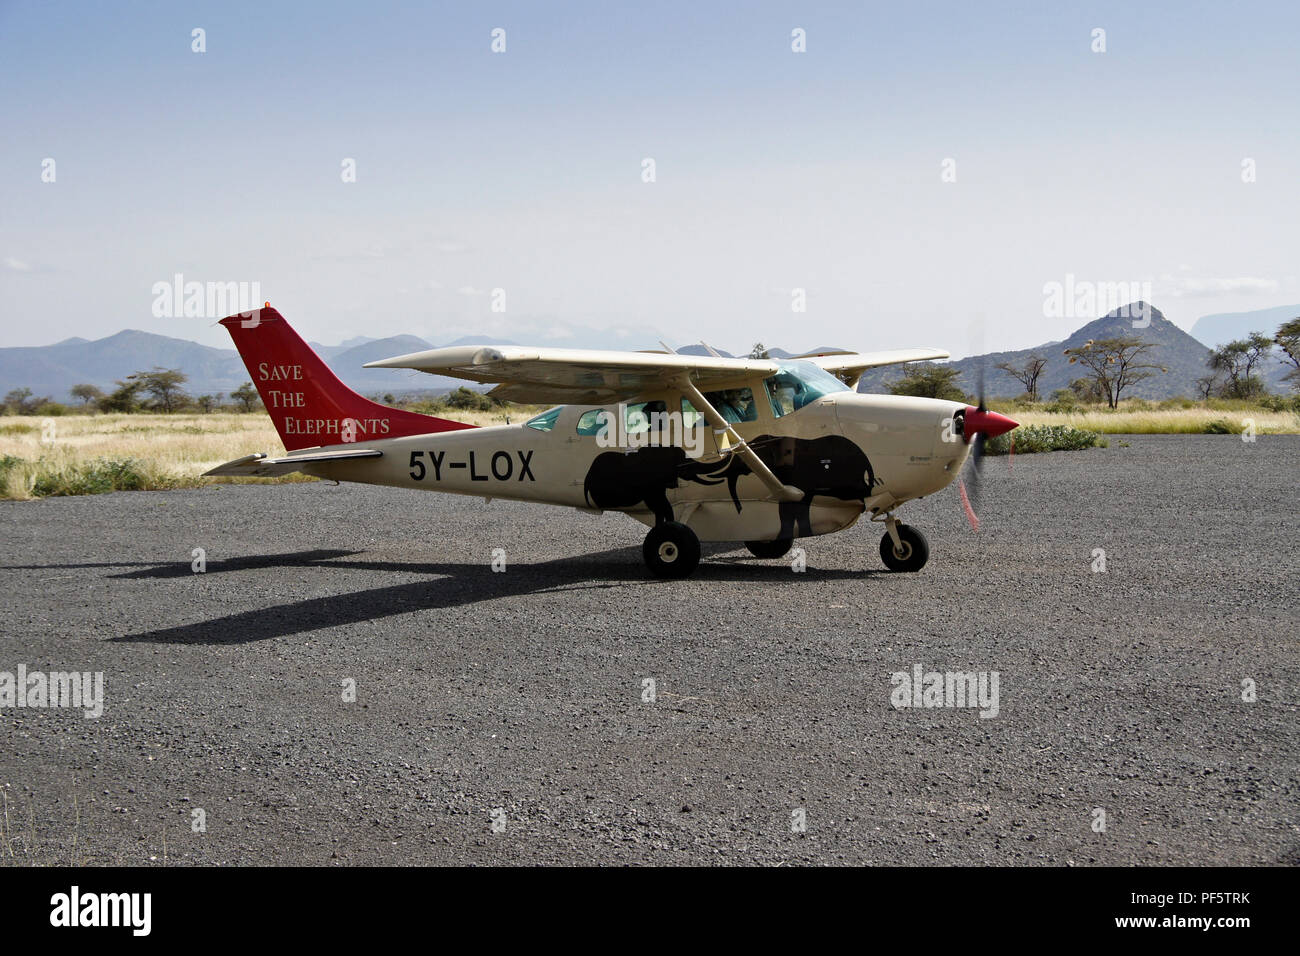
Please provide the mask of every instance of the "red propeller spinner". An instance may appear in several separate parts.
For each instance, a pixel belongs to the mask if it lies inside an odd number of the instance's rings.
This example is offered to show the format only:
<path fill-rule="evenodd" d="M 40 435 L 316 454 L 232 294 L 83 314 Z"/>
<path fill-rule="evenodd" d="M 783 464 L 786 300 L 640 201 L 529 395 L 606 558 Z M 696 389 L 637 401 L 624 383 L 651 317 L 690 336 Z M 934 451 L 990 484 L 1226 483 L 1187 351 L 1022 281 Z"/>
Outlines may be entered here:
<path fill-rule="evenodd" d="M 962 432 L 964 440 L 967 444 L 976 433 L 981 433 L 990 438 L 996 437 L 1017 428 L 1019 423 L 1004 415 L 974 406 L 966 406 Z"/>
<path fill-rule="evenodd" d="M 982 372 L 980 406 L 967 406 L 964 410 L 962 424 L 962 440 L 968 444 L 974 441 L 971 451 L 971 466 L 967 471 L 972 482 L 969 495 L 965 479 L 960 479 L 959 488 L 963 507 L 973 531 L 979 531 L 979 520 L 974 509 L 977 501 L 986 440 L 1009 432 L 1018 427 L 1018 423 L 1006 416 L 988 410 L 983 403 Z"/>

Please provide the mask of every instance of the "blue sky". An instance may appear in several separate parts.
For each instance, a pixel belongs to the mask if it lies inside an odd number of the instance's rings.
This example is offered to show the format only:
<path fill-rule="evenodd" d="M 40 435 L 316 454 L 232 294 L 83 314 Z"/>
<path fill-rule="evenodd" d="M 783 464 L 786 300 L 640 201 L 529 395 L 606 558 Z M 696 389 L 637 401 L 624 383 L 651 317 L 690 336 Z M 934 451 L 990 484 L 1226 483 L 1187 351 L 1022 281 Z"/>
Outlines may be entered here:
<path fill-rule="evenodd" d="M 1300 18 L 1295 5 L 1238 3 L 767 4 L 0 3 L 0 345 L 41 345 L 74 335 L 95 338 L 129 327 L 229 346 L 213 319 L 153 316 L 156 281 L 251 282 L 310 338 L 328 342 L 406 332 L 440 343 L 472 333 L 546 344 L 710 343 L 735 350 L 758 340 L 786 346 L 1020 348 L 1063 337 L 1090 317 L 1044 315 L 1045 282 L 1150 282 L 1155 305 L 1186 328 L 1200 315 L 1300 302 L 1294 225 L 1300 208 L 1295 52 Z M 791 52 L 792 29 L 806 30 L 807 52 Z M 206 53 L 191 52 L 193 28 L 206 30 Z M 491 52 L 491 30 L 506 30 L 506 52 Z M 343 159 L 356 159 L 356 183 L 341 181 Z M 806 312 L 792 312 L 792 289 L 806 289 Z M 56 182 L 41 182 L 43 159 L 56 160 Z M 492 312 L 491 289 L 505 290 L 505 312 Z M 941 181 L 943 160 L 955 159 L 956 182 Z M 1094 28 L 1106 30 L 1106 52 L 1092 51 Z M 643 159 L 655 160 L 656 182 L 642 182 Z M 1256 162 L 1256 182 L 1241 181 L 1245 158 Z"/>

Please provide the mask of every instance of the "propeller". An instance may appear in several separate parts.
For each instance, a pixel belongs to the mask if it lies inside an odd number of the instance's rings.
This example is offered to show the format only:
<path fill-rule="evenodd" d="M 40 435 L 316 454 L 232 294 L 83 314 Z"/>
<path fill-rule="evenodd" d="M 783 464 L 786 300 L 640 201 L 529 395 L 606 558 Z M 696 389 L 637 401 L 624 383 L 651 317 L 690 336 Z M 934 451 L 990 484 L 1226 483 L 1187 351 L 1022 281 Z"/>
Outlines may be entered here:
<path fill-rule="evenodd" d="M 976 509 L 979 503 L 982 471 L 985 454 L 985 444 L 988 437 L 995 437 L 1018 427 L 1018 423 L 1008 417 L 988 410 L 986 403 L 984 359 L 981 355 L 977 372 L 978 406 L 966 406 L 961 419 L 963 441 L 972 445 L 970 453 L 971 467 L 964 472 L 970 476 L 969 485 L 964 475 L 959 480 L 959 491 L 965 513 L 973 531 L 979 531 L 979 521 Z"/>

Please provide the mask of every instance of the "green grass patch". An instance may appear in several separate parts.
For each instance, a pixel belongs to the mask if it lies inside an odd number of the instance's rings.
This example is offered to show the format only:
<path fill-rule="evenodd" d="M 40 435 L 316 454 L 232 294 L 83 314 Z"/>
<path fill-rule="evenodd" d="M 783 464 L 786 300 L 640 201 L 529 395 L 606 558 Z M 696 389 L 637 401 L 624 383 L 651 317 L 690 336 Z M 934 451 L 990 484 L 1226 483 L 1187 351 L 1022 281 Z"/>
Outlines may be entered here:
<path fill-rule="evenodd" d="M 0 498 L 19 499 L 100 494 L 118 491 L 157 490 L 198 486 L 198 479 L 188 480 L 165 471 L 149 462 L 136 459 L 96 459 L 72 463 L 63 463 L 46 460 L 28 461 L 12 456 L 2 456 L 0 460 Z"/>
<path fill-rule="evenodd" d="M 1052 451 L 1071 450 L 1080 450 L 1093 447 L 1108 447 L 1108 440 L 1098 433 L 1063 425 L 1031 425 L 1018 427 L 1011 432 L 986 440 L 985 453 L 992 455 L 1004 455 L 1010 452 L 1013 439 L 1016 454 L 1027 454 Z"/>
<path fill-rule="evenodd" d="M 319 481 L 316 477 L 297 473 L 271 478 L 205 478 L 199 475 L 179 475 L 147 460 L 131 458 L 99 458 L 69 463 L 42 459 L 31 461 L 10 455 L 0 456 L 0 499 L 23 500 L 49 497 L 91 495 L 122 491 L 143 491 L 206 487 L 213 484 L 277 484 Z"/>
<path fill-rule="evenodd" d="M 0 487 L 1 489 L 8 478 L 11 471 L 23 464 L 23 459 L 10 455 L 0 456 Z"/>
<path fill-rule="evenodd" d="M 117 491 L 151 490 L 178 487 L 181 483 L 178 479 L 160 472 L 145 462 L 134 459 L 95 459 L 89 461 L 58 467 L 38 468 L 31 486 L 31 493 L 36 497 L 101 494 Z"/>
<path fill-rule="evenodd" d="M 1243 426 L 1229 421 L 1225 419 L 1216 419 L 1205 423 L 1202 429 L 1202 434 L 1240 434 L 1243 430 Z"/>

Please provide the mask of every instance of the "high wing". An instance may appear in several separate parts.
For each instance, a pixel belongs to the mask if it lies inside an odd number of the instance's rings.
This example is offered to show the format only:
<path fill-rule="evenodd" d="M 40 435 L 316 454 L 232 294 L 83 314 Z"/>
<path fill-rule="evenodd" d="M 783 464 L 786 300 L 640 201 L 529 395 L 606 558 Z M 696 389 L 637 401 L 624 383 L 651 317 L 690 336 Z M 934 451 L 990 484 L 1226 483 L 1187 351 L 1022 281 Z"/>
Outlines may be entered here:
<path fill-rule="evenodd" d="M 701 391 L 740 386 L 757 375 L 765 377 L 779 371 L 778 362 L 768 359 L 729 358 L 649 352 L 482 346 L 460 346 L 413 353 L 368 363 L 364 367 L 413 369 L 497 386 L 488 393 L 503 400 L 534 404 L 605 404 L 636 397 L 687 375 Z M 854 387 L 865 369 L 894 364 L 948 358 L 950 353 L 935 349 L 906 349 L 864 353 L 813 353 L 794 357 L 812 361 Z"/>
<path fill-rule="evenodd" d="M 405 368 L 497 386 L 488 394 L 509 401 L 533 404 L 606 404 L 631 398 L 662 387 L 686 374 L 702 391 L 739 386 L 756 376 L 773 375 L 779 367 L 776 361 L 657 353 L 518 347 L 466 346 L 427 350 L 365 364 L 365 368 Z"/>
<path fill-rule="evenodd" d="M 793 357 L 811 361 L 843 380 L 849 387 L 855 389 L 862 374 L 868 369 L 890 365 L 924 361 L 948 359 L 950 355 L 947 351 L 928 348 L 913 348 L 861 353 L 844 352 L 812 353 Z"/>

